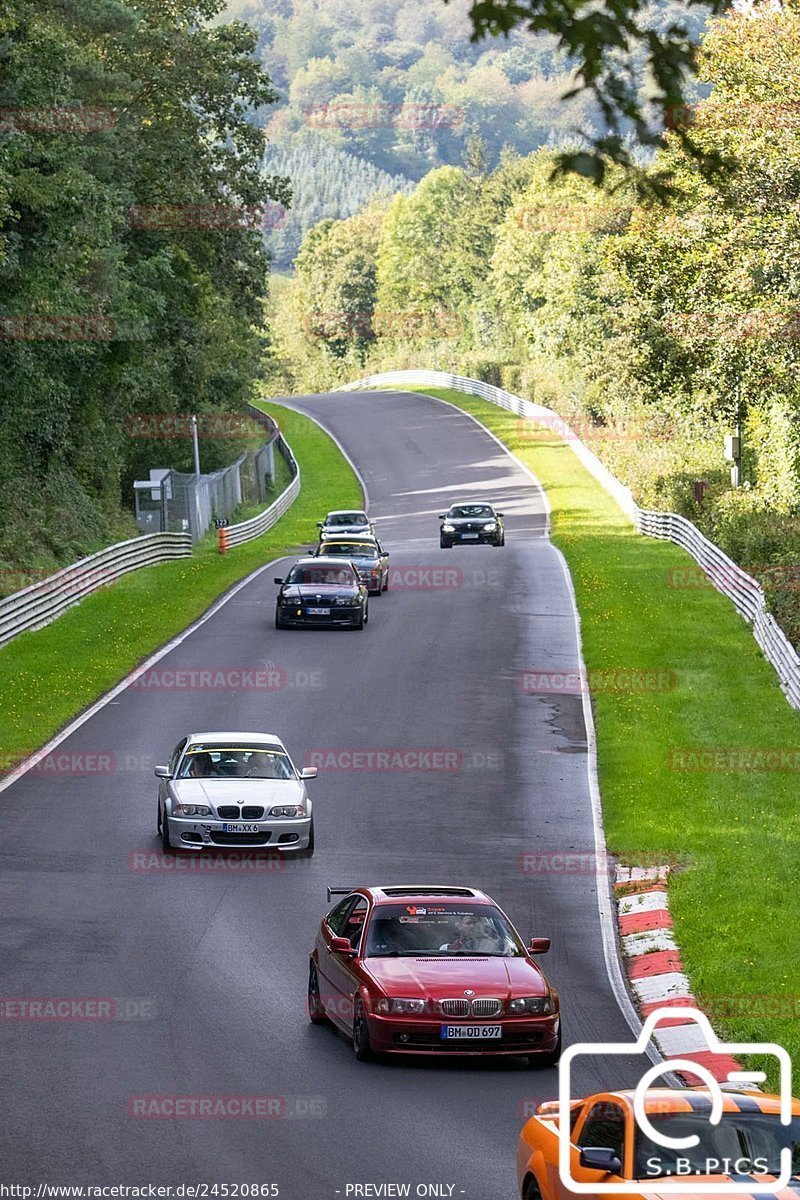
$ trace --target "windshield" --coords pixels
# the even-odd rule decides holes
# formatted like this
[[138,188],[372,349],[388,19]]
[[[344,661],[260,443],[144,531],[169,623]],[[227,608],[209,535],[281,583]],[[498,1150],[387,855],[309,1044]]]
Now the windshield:
[[648,1114],[648,1118],[656,1131],[672,1138],[684,1138],[695,1134],[699,1139],[699,1145],[678,1150],[658,1145],[641,1131],[636,1134],[634,1173],[636,1179],[676,1174],[680,1159],[683,1174],[778,1174],[780,1169],[780,1149],[786,1145],[792,1148],[792,1174],[800,1173],[800,1118],[794,1118],[789,1126],[781,1126],[778,1115],[758,1112],[724,1113],[718,1126],[709,1125],[708,1113],[689,1112],[658,1115]]
[[495,515],[490,505],[463,505],[453,506],[449,511],[448,516],[452,518],[491,518]]
[[373,957],[394,955],[452,957],[461,956],[524,956],[525,951],[507,920],[499,910],[489,905],[469,907],[460,904],[434,902],[422,905],[412,903],[382,905],[377,908],[370,923],[366,954]]
[[330,526],[353,525],[366,525],[369,523],[366,513],[362,512],[338,512],[329,514],[326,519],[325,524]]
[[303,565],[292,568],[287,579],[287,583],[298,585],[355,585],[355,579],[352,569],[345,566],[335,566]]
[[375,543],[344,543],[338,542],[334,544],[326,542],[320,547],[319,554],[336,557],[357,558],[375,558],[380,556]]
[[179,769],[178,778],[250,778],[280,780],[288,780],[297,778],[287,755],[282,751],[253,746],[223,746],[204,743],[191,745],[187,750]]

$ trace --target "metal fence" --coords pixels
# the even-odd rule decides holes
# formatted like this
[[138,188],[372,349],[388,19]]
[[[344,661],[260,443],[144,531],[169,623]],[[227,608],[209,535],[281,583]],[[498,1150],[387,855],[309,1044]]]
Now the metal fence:
[[558,433],[567,443],[586,468],[611,495],[644,535],[673,541],[687,551],[701,567],[712,586],[732,600],[737,610],[752,627],[754,637],[765,656],[775,669],[790,705],[800,709],[800,657],[782,629],[767,610],[765,595],[760,585],[702,533],[690,520],[677,514],[640,509],[630,492],[577,436],[560,416],[550,409],[483,382],[443,372],[420,370],[407,370],[370,375],[336,390],[352,390],[376,386],[422,386],[451,388],[479,397]]
[[[148,534],[108,547],[57,572],[43,580],[0,600],[0,647],[21,633],[45,626],[92,592],[111,585],[121,575],[140,568],[179,558],[192,556],[192,538],[190,532],[168,531]],[[260,479],[266,460],[258,458],[274,445],[290,467],[293,480],[266,510],[249,521],[228,527],[229,545],[236,545],[255,538],[275,524],[293,503],[300,491],[300,469],[289,446],[275,424],[264,414],[253,407],[253,414],[263,419],[272,434],[272,441],[251,456],[256,479]],[[231,472],[233,467],[202,478],[209,479]],[[217,486],[230,488],[230,496],[236,496],[237,489],[224,482]],[[239,483],[238,495],[247,494]],[[266,480],[260,498],[266,495]],[[244,478],[240,468],[239,479]]]
[[229,526],[225,530],[225,543],[229,548],[249,541],[267,531],[288,509],[299,494],[301,484],[300,469],[292,452],[282,435],[278,435],[275,444],[292,471],[293,478],[282,494],[263,512],[244,522]]
[[39,582],[0,600],[0,646],[24,631],[37,629],[47,624],[92,592],[112,585],[116,579],[127,572],[166,561],[191,556],[191,539],[188,534],[167,532],[143,536],[110,546],[67,567]]
[[273,447],[280,435],[276,425],[263,413],[253,409],[266,422],[271,440],[255,451],[246,451],[232,464],[216,471],[198,475],[171,470],[150,473],[159,477],[152,482],[150,502],[146,500],[147,491],[143,483],[137,484],[137,521],[143,530],[159,529],[188,532],[195,543],[203,537],[216,519],[228,519],[239,506],[265,500],[274,475],[274,458]]

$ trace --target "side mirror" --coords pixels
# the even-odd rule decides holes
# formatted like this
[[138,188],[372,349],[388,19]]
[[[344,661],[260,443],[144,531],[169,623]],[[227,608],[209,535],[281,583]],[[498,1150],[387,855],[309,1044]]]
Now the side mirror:
[[169,767],[164,765],[158,765],[154,767],[154,776],[158,778],[168,779],[171,778]]
[[280,585],[284,584],[284,579],[280,577],[274,577],[274,583]]
[[317,522],[316,524],[319,529],[323,529],[324,527],[324,522]]
[[622,1170],[621,1160],[614,1149],[605,1147],[593,1147],[580,1150],[579,1163],[582,1168],[600,1171],[607,1174],[620,1175]]
[[438,517],[438,519],[443,520],[446,518],[446,514],[439,514]]
[[316,556],[318,552],[318,546],[311,546],[307,548],[307,553],[311,556]]
[[351,946],[349,939],[342,937],[333,937],[330,942],[330,950],[335,953],[343,954],[349,957],[355,957],[356,953],[355,948]]
[[504,515],[504,513],[499,511],[496,511],[496,516],[501,517],[505,516]]
[[537,938],[531,938],[528,947],[529,954],[543,954],[548,952],[551,946],[551,938],[539,937]]
[[317,778],[318,774],[318,767],[308,767],[300,770],[299,777],[302,780],[308,780]]

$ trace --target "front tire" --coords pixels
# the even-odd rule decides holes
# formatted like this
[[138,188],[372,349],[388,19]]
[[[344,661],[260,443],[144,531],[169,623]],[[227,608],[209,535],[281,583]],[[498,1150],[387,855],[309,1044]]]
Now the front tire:
[[168,821],[165,810],[160,811],[160,824],[162,851],[165,853],[172,853],[172,848],[170,838]]
[[279,617],[276,611],[275,620],[275,628],[279,630],[284,629],[285,627],[279,618]]
[[370,1041],[366,1014],[362,1000],[357,997],[354,1008],[353,1031],[352,1037],[354,1053],[358,1061],[363,1062],[372,1061],[375,1056]]
[[523,1195],[523,1200],[541,1200],[541,1190],[535,1176],[531,1176],[526,1183]]
[[303,857],[311,857],[314,855],[315,847],[315,835],[314,820],[312,816],[309,832],[309,839],[307,847],[299,853]]
[[440,549],[448,549],[452,548],[452,543],[446,541],[440,538]]
[[315,963],[311,962],[309,969],[309,974],[307,996],[309,1021],[316,1025],[326,1024],[327,1020],[320,996],[318,974]]

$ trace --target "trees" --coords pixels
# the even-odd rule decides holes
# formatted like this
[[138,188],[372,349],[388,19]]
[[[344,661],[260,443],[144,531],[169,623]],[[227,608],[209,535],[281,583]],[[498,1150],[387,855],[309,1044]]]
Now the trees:
[[[251,57],[255,36],[242,25],[209,25],[220,5],[212,0],[138,0],[137,5],[90,0],[66,8],[52,0],[13,0],[3,14],[1,106],[19,114],[0,137],[0,269],[3,285],[4,335],[0,342],[0,368],[4,381],[0,430],[0,559],[51,562],[108,539],[121,522],[119,501],[134,473],[153,464],[154,446],[127,437],[124,420],[135,412],[175,412],[238,407],[251,394],[261,340],[252,327],[259,321],[267,268],[260,232],[233,218],[214,228],[207,214],[289,201],[287,184],[261,176],[262,136],[244,116],[248,107],[268,105],[276,99],[269,81]],[[56,336],[39,336],[28,318],[85,317],[91,324],[61,326]],[[159,204],[168,206],[173,219],[159,229],[137,218]],[[186,442],[172,449],[191,462]]]

